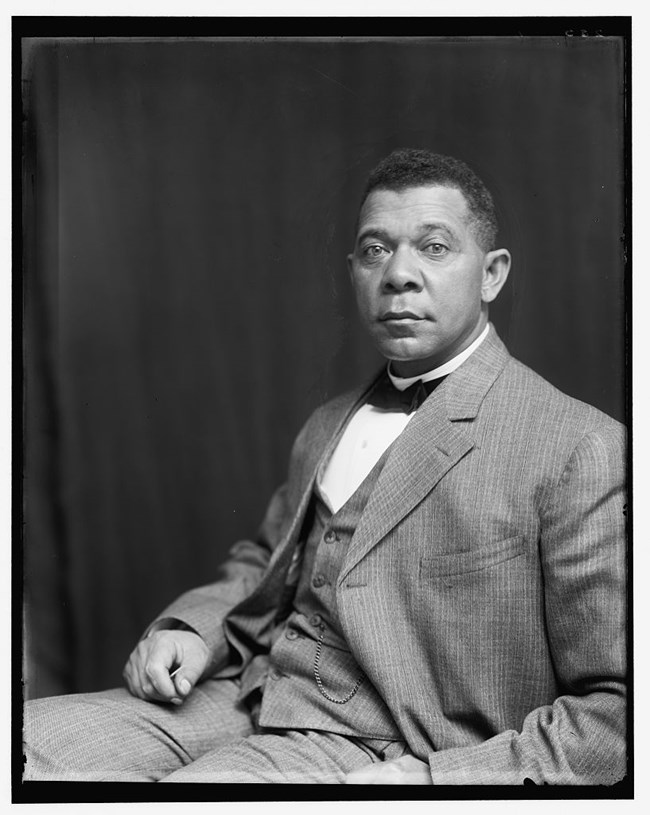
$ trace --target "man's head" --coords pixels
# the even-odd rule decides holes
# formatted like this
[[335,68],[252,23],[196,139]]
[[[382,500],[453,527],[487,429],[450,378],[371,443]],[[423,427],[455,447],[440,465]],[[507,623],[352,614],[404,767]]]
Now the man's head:
[[470,224],[474,230],[477,243],[486,252],[495,248],[498,229],[498,224],[492,195],[478,176],[463,162],[455,158],[430,152],[422,149],[402,148],[394,151],[384,159],[371,171],[363,194],[361,207],[371,192],[376,189],[399,191],[409,188],[424,186],[440,186],[458,189],[464,196],[470,215]]
[[497,226],[491,195],[471,170],[459,160],[418,150],[398,150],[380,163],[370,175],[360,210],[354,252],[347,258],[362,320],[382,354],[391,361],[394,372],[406,376],[415,375],[439,366],[466,348],[480,334],[487,322],[487,306],[498,294],[506,279],[510,266],[510,255],[506,249],[495,249]]

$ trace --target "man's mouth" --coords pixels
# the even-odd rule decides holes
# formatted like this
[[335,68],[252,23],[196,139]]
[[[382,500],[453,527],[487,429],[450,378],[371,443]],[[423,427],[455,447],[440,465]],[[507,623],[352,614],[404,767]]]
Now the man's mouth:
[[410,321],[423,319],[422,317],[412,312],[404,310],[406,311],[390,311],[383,314],[379,318],[381,322],[398,321]]

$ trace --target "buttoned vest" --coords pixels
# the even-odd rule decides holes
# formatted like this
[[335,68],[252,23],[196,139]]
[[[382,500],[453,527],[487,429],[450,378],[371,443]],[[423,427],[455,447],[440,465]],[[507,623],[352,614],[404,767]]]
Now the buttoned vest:
[[302,557],[291,613],[277,628],[265,672],[259,683],[264,687],[259,723],[264,727],[299,729],[316,729],[367,738],[400,739],[400,734],[386,705],[354,659],[342,634],[336,604],[336,584],[346,550],[388,455],[387,450],[356,491],[336,513],[331,512],[317,486],[314,488],[299,550]]

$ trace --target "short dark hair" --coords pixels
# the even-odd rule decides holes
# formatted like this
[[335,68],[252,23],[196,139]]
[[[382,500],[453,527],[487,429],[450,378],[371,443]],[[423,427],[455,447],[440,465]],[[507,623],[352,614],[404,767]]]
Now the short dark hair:
[[492,195],[478,176],[462,160],[421,149],[409,148],[401,148],[393,151],[371,171],[361,201],[361,207],[369,194],[376,189],[399,191],[412,187],[436,185],[458,189],[466,199],[477,241],[485,252],[495,248],[498,229],[498,223]]

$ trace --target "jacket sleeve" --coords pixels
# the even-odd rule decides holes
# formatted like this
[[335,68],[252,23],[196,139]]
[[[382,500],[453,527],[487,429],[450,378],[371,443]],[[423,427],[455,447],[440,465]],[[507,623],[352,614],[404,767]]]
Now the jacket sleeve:
[[262,578],[272,553],[279,541],[289,515],[287,500],[287,488],[285,484],[274,493],[256,539],[239,541],[230,549],[228,558],[220,568],[215,582],[186,592],[165,609],[149,627],[143,636],[163,628],[190,628],[200,635],[209,647],[212,658],[205,675],[210,675],[226,665],[229,655],[229,647],[223,631],[223,620],[230,610],[252,593]]
[[433,784],[612,784],[622,780],[626,773],[625,642],[626,602],[624,464],[624,438],[621,426],[610,425],[585,435],[572,453],[559,480],[550,493],[541,512],[540,555],[542,564],[547,632],[560,693],[553,704],[535,709],[526,717],[520,731],[506,731],[480,744],[430,753],[429,760]]

